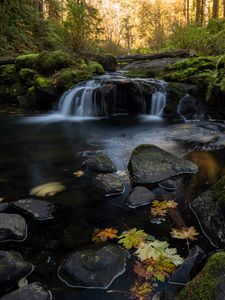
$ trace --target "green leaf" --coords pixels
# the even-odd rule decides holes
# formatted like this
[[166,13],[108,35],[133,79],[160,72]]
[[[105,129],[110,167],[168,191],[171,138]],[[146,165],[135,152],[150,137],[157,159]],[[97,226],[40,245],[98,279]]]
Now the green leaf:
[[117,238],[119,239],[118,243],[123,244],[124,247],[128,250],[132,249],[130,248],[135,248],[139,246],[147,237],[148,235],[142,230],[138,230],[135,228],[134,228],[130,230],[129,231],[124,233]]

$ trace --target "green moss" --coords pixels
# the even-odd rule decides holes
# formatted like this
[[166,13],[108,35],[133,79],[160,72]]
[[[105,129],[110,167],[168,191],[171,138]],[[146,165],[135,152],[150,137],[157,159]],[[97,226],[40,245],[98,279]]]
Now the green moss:
[[213,184],[212,191],[214,195],[215,200],[219,203],[224,203],[225,206],[225,176],[223,176],[214,186]]
[[39,54],[35,53],[31,54],[27,54],[23,55],[17,57],[16,62],[16,68],[19,70],[23,68],[25,68],[36,69],[38,65]]
[[34,70],[28,68],[24,68],[19,71],[19,77],[22,83],[28,86],[31,86],[33,84],[35,77],[37,74],[38,73]]
[[47,90],[52,87],[52,79],[50,78],[45,77],[41,76],[39,76],[35,81],[34,85],[36,89],[45,90]]
[[92,62],[89,63],[88,67],[90,71],[93,75],[101,75],[105,73],[104,70],[103,66],[100,63],[92,61]]
[[50,52],[46,51],[40,54],[38,61],[39,71],[42,73],[47,74],[51,74],[58,70],[60,70],[64,68],[66,68],[74,64],[75,64],[75,60],[67,53],[62,51],[54,51]]
[[10,65],[6,65],[0,66],[0,80],[1,84],[12,84],[16,82],[18,77],[16,69],[14,64],[8,64]]
[[214,295],[219,291],[220,285],[224,282],[225,268],[225,252],[219,252],[213,255],[212,255],[203,269],[193,280],[186,285],[184,289],[180,292],[176,298],[176,300],[210,300],[214,299]]

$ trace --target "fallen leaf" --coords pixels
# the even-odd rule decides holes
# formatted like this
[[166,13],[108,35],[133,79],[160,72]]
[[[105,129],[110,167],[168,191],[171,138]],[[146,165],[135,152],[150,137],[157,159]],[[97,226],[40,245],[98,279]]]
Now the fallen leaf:
[[0,202],[2,202],[4,199],[5,198],[0,198]]
[[102,231],[100,231],[97,235],[103,242],[107,240],[108,238],[112,239],[117,238],[117,235],[118,231],[112,228],[107,228]]
[[155,286],[151,285],[150,283],[146,282],[135,281],[134,285],[130,288],[131,296],[132,299],[145,300],[149,299],[149,297],[153,290]]
[[60,182],[50,182],[36,187],[30,190],[29,194],[32,195],[34,195],[38,197],[54,196],[56,194],[65,190],[67,188]]
[[135,227],[127,232],[121,233],[123,234],[118,237],[119,240],[118,243],[123,245],[127,250],[130,250],[131,248],[135,248],[139,246],[148,236],[143,230],[137,230]]
[[182,239],[186,239],[195,240],[198,238],[195,236],[199,235],[199,234],[193,226],[192,227],[186,228],[185,227],[178,229],[172,228],[172,229],[170,233],[173,238]]
[[154,216],[165,216],[167,213],[168,209],[172,208],[176,208],[178,204],[175,201],[171,200],[169,201],[153,201],[151,209],[151,214]]
[[76,177],[80,177],[84,176],[85,172],[81,170],[79,170],[75,172],[72,174]]

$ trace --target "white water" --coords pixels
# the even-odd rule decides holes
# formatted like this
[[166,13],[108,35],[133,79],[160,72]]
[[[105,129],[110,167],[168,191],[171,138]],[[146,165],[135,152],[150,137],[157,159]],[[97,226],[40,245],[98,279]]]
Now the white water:
[[158,91],[152,95],[151,110],[151,116],[160,117],[162,117],[163,111],[166,105],[166,92]]

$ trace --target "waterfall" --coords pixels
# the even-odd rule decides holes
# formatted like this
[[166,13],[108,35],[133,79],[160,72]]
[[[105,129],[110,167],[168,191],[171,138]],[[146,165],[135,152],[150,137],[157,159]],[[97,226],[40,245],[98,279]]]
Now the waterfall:
[[161,91],[157,91],[152,95],[151,110],[151,114],[152,116],[161,117],[164,109],[166,105],[166,93]]
[[104,117],[125,114],[149,114],[152,116],[161,117],[165,106],[166,106],[166,93],[164,92],[164,82],[150,79],[133,79],[114,74],[112,75],[106,75],[100,76],[86,82],[84,82],[74,87],[65,93],[64,93],[59,102],[58,109],[59,114],[63,117]]

